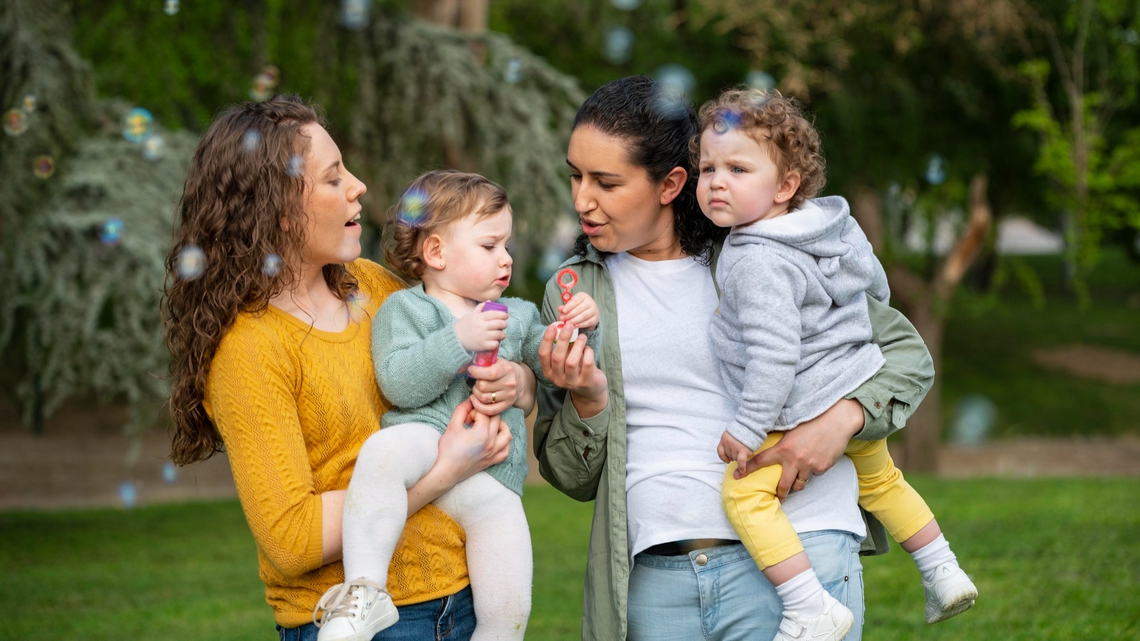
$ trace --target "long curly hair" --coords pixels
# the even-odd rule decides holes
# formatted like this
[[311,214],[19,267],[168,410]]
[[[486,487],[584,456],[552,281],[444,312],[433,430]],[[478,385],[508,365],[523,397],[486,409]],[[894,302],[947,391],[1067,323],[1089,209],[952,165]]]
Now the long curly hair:
[[[203,399],[211,362],[221,341],[239,313],[265,311],[271,299],[292,287],[298,277],[305,232],[303,159],[311,143],[301,129],[307,124],[325,125],[320,110],[297,96],[279,96],[267,101],[242,103],[222,113],[204,134],[193,157],[178,207],[173,246],[166,260],[167,276],[162,308],[166,342],[172,357],[170,368],[172,385],[169,405],[174,424],[171,460],[181,466],[208,458],[225,448],[221,437],[204,410]],[[358,283],[342,264],[323,266],[324,279],[336,295],[346,301]]]
[[[592,126],[602,133],[623,140],[631,163],[646,170],[651,180],[658,184],[676,167],[683,167],[688,174],[685,185],[672,203],[674,228],[683,252],[706,263],[711,259],[711,243],[726,238],[727,230],[715,226],[701,211],[696,195],[698,174],[690,163],[689,142],[698,133],[696,112],[688,101],[669,96],[668,89],[655,80],[646,76],[630,76],[613,81],[596,90],[579,108],[572,127]],[[574,253],[585,255],[588,238],[583,233],[576,240]]]

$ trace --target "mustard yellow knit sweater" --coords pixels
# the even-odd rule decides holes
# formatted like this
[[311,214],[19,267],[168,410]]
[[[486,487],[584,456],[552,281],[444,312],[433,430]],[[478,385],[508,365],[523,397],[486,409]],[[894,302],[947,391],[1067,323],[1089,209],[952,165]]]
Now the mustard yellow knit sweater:
[[[310,622],[314,605],[329,587],[344,580],[341,561],[321,566],[322,536],[321,492],[346,489],[363,440],[380,428],[381,415],[391,407],[375,384],[370,345],[370,321],[386,297],[405,284],[375,263],[361,259],[349,264],[364,297],[349,327],[343,332],[323,332],[272,306],[262,314],[241,314],[222,340],[210,368],[203,405],[224,440],[242,507],[257,545],[261,578],[266,586],[266,600],[274,609],[277,624],[292,628]],[[387,586],[397,606],[421,602],[456,593],[468,584],[462,528],[432,504],[411,516],[394,555]]]

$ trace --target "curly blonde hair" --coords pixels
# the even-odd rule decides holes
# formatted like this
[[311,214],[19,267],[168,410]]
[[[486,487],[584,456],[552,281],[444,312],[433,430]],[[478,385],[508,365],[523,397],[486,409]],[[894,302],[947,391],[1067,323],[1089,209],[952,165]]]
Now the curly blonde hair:
[[385,259],[389,267],[408,278],[420,280],[426,268],[422,254],[424,241],[450,224],[469,215],[481,218],[495,214],[509,206],[505,189],[481,175],[450,170],[433,170],[419,176],[408,185],[397,204],[390,209],[386,226],[384,248]]
[[[224,449],[223,440],[204,410],[203,399],[210,366],[221,341],[239,313],[264,311],[272,298],[291,286],[297,276],[291,257],[300,256],[305,243],[304,178],[296,171],[296,158],[306,155],[310,141],[301,128],[309,124],[325,124],[319,110],[297,96],[279,96],[264,102],[248,102],[231,108],[219,116],[204,134],[193,157],[177,212],[174,244],[166,260],[167,278],[161,313],[171,360],[172,385],[169,406],[175,427],[171,458],[178,466],[206,459]],[[342,264],[324,265],[323,276],[333,293],[345,301],[357,289],[357,281]],[[202,271],[189,276],[178,267],[191,254],[204,263]]]
[[780,176],[790,171],[798,173],[800,177],[799,187],[788,203],[789,210],[797,208],[806,200],[818,196],[825,184],[825,162],[821,154],[821,144],[819,134],[805,116],[802,106],[793,98],[786,97],[776,90],[766,92],[758,89],[730,89],[703,105],[698,113],[698,132],[690,141],[691,162],[694,167],[699,166],[700,136],[708,127],[721,134],[735,127],[747,134],[768,150]]

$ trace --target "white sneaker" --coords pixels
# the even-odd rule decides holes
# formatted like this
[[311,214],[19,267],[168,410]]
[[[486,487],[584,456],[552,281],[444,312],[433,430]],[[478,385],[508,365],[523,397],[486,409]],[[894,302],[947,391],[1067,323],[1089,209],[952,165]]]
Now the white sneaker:
[[851,611],[827,592],[823,592],[825,605],[821,613],[815,617],[802,617],[798,613],[785,610],[776,636],[774,641],[836,641],[843,639],[854,623],[854,617]]
[[947,563],[937,567],[934,572],[934,578],[932,582],[923,581],[926,600],[925,616],[928,623],[935,623],[952,617],[963,612],[973,606],[978,593],[977,588],[962,569],[955,563]]
[[[374,635],[398,622],[399,615],[390,597],[382,587],[369,580],[362,578],[333,586],[321,598],[314,609],[313,619],[320,629],[317,637],[318,641],[370,641]],[[324,611],[319,623],[316,617],[318,610]]]

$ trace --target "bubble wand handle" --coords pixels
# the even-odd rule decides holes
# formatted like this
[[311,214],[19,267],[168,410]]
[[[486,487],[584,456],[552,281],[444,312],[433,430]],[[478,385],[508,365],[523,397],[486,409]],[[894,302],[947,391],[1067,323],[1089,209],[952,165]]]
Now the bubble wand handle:
[[[576,285],[578,281],[578,275],[573,269],[565,268],[558,272],[556,278],[556,282],[562,290],[561,297],[563,304],[568,304],[572,296],[571,291]],[[572,347],[579,333],[578,328],[574,328],[569,343]],[[557,329],[561,330],[563,323],[559,321]],[[557,338],[554,343],[557,344]]]

